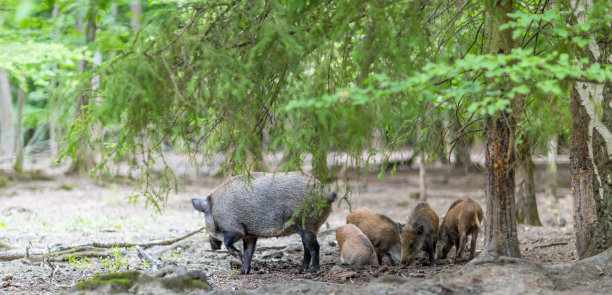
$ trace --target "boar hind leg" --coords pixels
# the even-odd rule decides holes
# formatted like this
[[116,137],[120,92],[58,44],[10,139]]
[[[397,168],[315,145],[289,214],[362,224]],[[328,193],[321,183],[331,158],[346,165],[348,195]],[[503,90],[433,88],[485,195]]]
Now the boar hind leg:
[[300,236],[301,236],[304,248],[304,259],[302,265],[298,271],[298,273],[302,273],[307,270],[310,263],[312,260],[312,266],[308,273],[312,274],[317,272],[320,268],[319,257],[319,253],[320,247],[318,242],[316,238],[316,234],[309,232],[303,231],[299,231]]
[[461,234],[461,236],[458,244],[456,250],[456,254],[455,258],[454,263],[457,263],[458,259],[460,262],[463,250],[463,249],[465,246],[466,241],[467,237],[466,234]]
[[471,243],[470,255],[470,259],[473,259],[475,254],[475,250],[478,234],[478,229],[477,229],[472,232]]
[[248,274],[250,271],[252,257],[254,253],[257,238],[246,238],[246,236],[243,240],[243,246],[244,256],[242,265],[240,269],[239,270],[238,274]]
[[243,259],[241,251],[234,247],[234,243],[242,239],[243,235],[238,233],[232,232],[225,232],[223,233],[225,248],[229,251],[230,255],[231,255],[241,260]]

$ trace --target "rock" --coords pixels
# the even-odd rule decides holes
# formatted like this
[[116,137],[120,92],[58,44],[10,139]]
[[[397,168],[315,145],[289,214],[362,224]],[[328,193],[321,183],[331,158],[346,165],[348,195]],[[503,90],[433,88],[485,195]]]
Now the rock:
[[212,289],[207,280],[207,276],[203,272],[195,270],[190,271],[181,266],[167,266],[155,274],[155,278],[144,273],[136,271],[130,271],[118,273],[112,273],[103,275],[99,274],[87,280],[77,283],[70,291],[71,294],[149,294],[198,294],[203,293]]

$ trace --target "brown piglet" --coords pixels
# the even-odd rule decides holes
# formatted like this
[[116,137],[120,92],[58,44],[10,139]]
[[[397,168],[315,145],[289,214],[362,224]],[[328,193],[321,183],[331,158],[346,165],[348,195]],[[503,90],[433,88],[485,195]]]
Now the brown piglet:
[[355,225],[366,235],[375,249],[379,264],[382,264],[383,256],[388,256],[391,263],[393,265],[400,262],[401,245],[400,232],[400,225],[388,217],[384,215],[375,212],[367,208],[359,207],[346,217],[346,223]]
[[453,245],[455,245],[456,253],[454,262],[461,258],[462,252],[467,240],[467,236],[471,235],[471,240],[470,259],[474,258],[476,243],[480,226],[483,216],[483,212],[481,206],[473,200],[469,199],[455,201],[450,207],[441,225],[439,233],[439,239],[441,247],[438,251],[437,259],[444,259]]
[[412,264],[414,261],[417,254],[420,250],[426,251],[429,257],[431,267],[436,265],[434,254],[438,237],[438,229],[439,219],[437,215],[426,202],[420,202],[413,210],[406,224],[402,229],[401,236],[401,241],[402,245],[401,249],[401,264]]
[[357,266],[370,265],[379,266],[378,261],[374,247],[366,236],[359,228],[352,224],[345,224],[336,231],[336,239],[340,248],[341,260],[340,260],[342,264],[347,264]]

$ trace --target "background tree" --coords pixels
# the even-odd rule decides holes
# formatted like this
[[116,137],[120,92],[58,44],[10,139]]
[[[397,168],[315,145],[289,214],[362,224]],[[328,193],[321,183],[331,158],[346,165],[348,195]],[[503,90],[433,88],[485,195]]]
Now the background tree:
[[[574,119],[571,131],[570,152],[570,167],[572,194],[574,209],[574,229],[578,254],[582,258],[592,256],[612,247],[612,83],[608,81],[601,84],[587,83],[579,81],[572,85],[570,92],[570,109]],[[612,30],[610,23],[611,8],[609,0],[596,3],[589,1],[572,1],[574,12],[572,23],[595,28],[598,33],[587,37],[589,44],[583,48],[580,57],[585,57],[593,63],[609,63],[612,59],[611,47],[609,42]],[[598,19],[605,20],[601,23],[593,21]]]

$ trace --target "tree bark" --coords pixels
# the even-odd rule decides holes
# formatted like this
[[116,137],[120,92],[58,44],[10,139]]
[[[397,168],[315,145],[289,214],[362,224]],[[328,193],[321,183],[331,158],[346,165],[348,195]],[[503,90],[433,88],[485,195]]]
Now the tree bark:
[[516,183],[515,189],[516,197],[516,218],[518,223],[523,224],[537,226],[542,226],[538,213],[535,190],[534,183],[534,165],[531,156],[532,155],[531,150],[530,143],[526,138],[518,147],[515,179]]
[[[499,113],[487,118],[485,133],[486,142],[485,159],[485,184],[486,200],[485,247],[484,251],[493,256],[501,256],[520,257],[514,206],[515,202],[514,163],[515,159],[514,144],[514,132],[511,128],[514,124],[514,117],[507,111],[500,111]],[[485,5],[485,28],[486,52],[490,54],[500,54],[509,53],[511,49],[516,46],[516,41],[512,39],[510,30],[499,31],[499,26],[512,20],[506,15],[514,10],[513,0],[502,0],[498,1],[486,0]]]
[[20,88],[18,91],[18,99],[17,122],[17,127],[15,145],[16,156],[13,168],[17,172],[23,172],[24,152],[23,125],[23,108],[25,103],[26,95],[24,91]]
[[558,185],[557,178],[557,157],[558,141],[558,137],[559,136],[555,135],[548,141],[546,178],[546,182],[545,195],[548,197],[554,197],[556,201],[558,201],[557,190]]
[[0,71],[0,155],[8,155],[14,152],[15,136],[14,129],[12,97],[10,87],[10,83],[7,71]]
[[[580,258],[592,256],[604,251],[612,246],[612,83],[594,84],[576,82],[570,90],[570,110],[574,119],[571,132],[570,149],[570,175],[572,191],[574,228],[577,252]],[[608,64],[612,61],[612,56],[609,45],[609,37],[601,34],[595,34],[592,38],[590,43],[583,48],[583,54],[593,62]],[[593,6],[592,1],[572,1],[575,6],[575,16],[579,22],[585,22],[587,15],[586,11]]]

